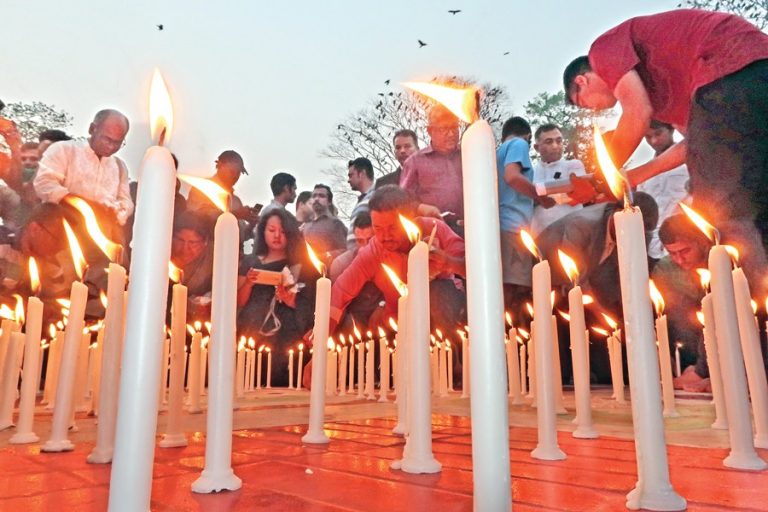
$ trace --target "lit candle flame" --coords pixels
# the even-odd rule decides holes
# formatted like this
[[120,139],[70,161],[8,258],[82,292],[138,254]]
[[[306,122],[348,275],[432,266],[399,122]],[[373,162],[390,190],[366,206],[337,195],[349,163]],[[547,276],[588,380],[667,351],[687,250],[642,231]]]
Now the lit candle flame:
[[168,275],[170,280],[175,283],[180,283],[182,278],[182,270],[169,260],[168,263]]
[[164,141],[168,141],[172,132],[173,124],[173,108],[168,89],[164,80],[158,69],[155,69],[151,83],[149,103],[149,112],[151,136],[151,140],[160,140],[159,145],[162,145]]
[[662,316],[665,308],[665,303],[662,295],[655,284],[654,280],[650,278],[649,283],[650,296],[654,306],[657,316]]
[[757,303],[754,299],[751,299],[751,305],[753,312],[754,315],[756,315],[758,306]]
[[186,326],[187,330],[190,335],[194,335],[196,332],[192,325],[188,324]]
[[570,315],[567,313],[558,309],[557,311],[562,318],[567,322],[570,322]]
[[66,220],[62,220],[67,238],[69,243],[70,250],[72,257],[75,270],[79,280],[82,281],[86,265],[87,264],[79,244],[77,238],[69,224]]
[[706,290],[708,289],[710,284],[711,278],[711,272],[707,269],[699,268],[695,270],[699,274],[701,286]]
[[526,302],[525,306],[527,311],[532,318],[533,318],[534,314],[534,312],[532,304],[530,302]]
[[442,331],[438,328],[436,328],[435,331],[435,333],[440,340],[444,339],[443,338],[443,334]]
[[327,348],[330,350],[335,350],[335,343],[333,339],[333,337],[329,337],[327,343]]
[[106,309],[108,305],[108,302],[106,294],[102,291],[99,292],[100,297],[100,301],[103,307]]
[[765,300],[765,308],[767,314],[768,312],[768,296]]
[[399,218],[402,225],[405,231],[409,240],[412,244],[416,244],[420,240],[421,236],[421,232],[418,226],[413,222],[401,214],[399,214]]
[[401,84],[412,90],[435,100],[443,105],[461,120],[467,123],[472,123],[479,118],[478,109],[478,103],[479,89],[473,87],[467,88],[457,88],[439,84],[418,82],[408,82]]
[[28,261],[28,266],[30,281],[30,289],[33,295],[39,293],[41,285],[40,281],[39,270],[36,261],[34,257],[30,257]]
[[609,153],[599,129],[595,124],[593,127],[595,151],[599,166],[612,193],[618,199],[627,199],[625,195],[626,191],[629,187],[625,188],[626,178],[622,172],[617,169]]
[[52,340],[55,338],[56,334],[56,326],[52,323],[50,324],[49,325],[49,333]]
[[542,255],[539,249],[535,243],[533,238],[527,230],[523,229],[520,232],[520,236],[525,246],[528,250],[535,257],[540,261],[542,260]]
[[[248,340],[248,347],[252,350],[256,349],[255,348],[255,340],[251,337],[249,337]],[[302,346],[301,344],[300,347]]]
[[595,332],[604,336],[609,336],[609,332],[607,330],[597,327],[592,327],[592,330]]
[[579,276],[578,268],[574,260],[567,254],[563,250],[558,249],[558,256],[562,266],[572,284],[576,284],[578,280]]
[[305,242],[310,260],[319,273],[325,278],[326,269],[324,263],[319,259],[309,243]]
[[592,296],[588,294],[584,294],[583,297],[583,304],[586,305],[592,304],[595,302],[593,297]]
[[259,352],[263,352],[265,350],[265,346],[263,345],[261,345],[258,350]]
[[511,314],[507,311],[506,313],[505,311],[505,317],[507,324],[507,325],[511,327],[513,325],[512,318]]
[[386,334],[386,333],[380,325],[378,328],[378,334],[379,338],[385,338]]
[[65,201],[79,211],[84,218],[86,230],[94,242],[98,247],[110,261],[117,261],[120,257],[122,250],[122,246],[112,241],[106,237],[99,225],[98,220],[91,206],[84,200],[78,197],[72,196],[67,196]]
[[530,334],[526,329],[522,328],[518,328],[517,331],[524,339],[528,339],[530,338]]
[[382,264],[382,267],[385,271],[391,281],[393,285],[400,295],[401,297],[405,297],[408,292],[407,286],[391,268],[387,264]]
[[701,311],[697,311],[696,314],[696,316],[698,320],[701,324],[702,326],[706,326],[705,323],[705,319],[704,315]]
[[210,179],[190,175],[176,174],[179,180],[188,184],[206,196],[217,208],[223,212],[229,211],[229,193],[223,188],[215,182]]
[[300,343],[298,347],[299,349],[299,351],[303,351],[304,347],[304,344],[302,343]]
[[616,330],[618,326],[617,322],[605,313],[601,313],[606,322],[612,330]]
[[23,324],[25,319],[24,302],[21,296],[17,294],[13,294],[13,298],[14,296],[16,301],[15,310],[15,321],[20,324]]
[[242,337],[239,342],[237,347],[237,351],[240,352],[244,350],[246,344],[246,340]]
[[63,298],[59,298],[55,300],[57,303],[65,308],[69,309],[71,307],[71,303],[69,299]]
[[193,323],[194,328],[196,331],[200,331],[202,328],[202,322],[198,320]]
[[210,321],[205,321],[204,324],[208,333],[210,334],[212,326],[212,325]]
[[[388,322],[390,326],[394,332],[398,332],[398,327],[397,322],[393,319],[395,318],[390,317]],[[766,299],[766,307],[768,311],[768,299]]]
[[353,330],[355,337],[359,340],[357,341],[361,341],[362,337],[362,335],[360,331],[357,327],[353,319]]
[[14,313],[12,309],[8,306],[5,304],[1,304],[0,307],[0,318],[1,318],[9,320],[14,320]]
[[739,252],[734,246],[730,245],[724,245],[724,248],[731,258],[735,265],[738,265],[740,255]]
[[719,244],[719,233],[717,229],[702,216],[697,212],[684,203],[680,202],[679,205],[683,211],[689,218],[693,222],[695,226],[705,234],[709,240],[716,244]]

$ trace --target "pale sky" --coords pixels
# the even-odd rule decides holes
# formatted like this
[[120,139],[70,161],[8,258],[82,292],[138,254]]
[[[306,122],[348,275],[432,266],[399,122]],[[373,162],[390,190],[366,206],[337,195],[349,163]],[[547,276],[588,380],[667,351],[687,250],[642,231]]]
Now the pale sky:
[[[300,191],[328,178],[319,173],[330,164],[319,155],[339,121],[359,109],[391,80],[394,89],[403,81],[428,79],[436,75],[458,75],[507,86],[515,113],[521,113],[523,104],[541,91],[560,91],[562,70],[571,59],[586,52],[595,36],[630,17],[673,9],[678,1],[582,0],[576,2],[464,0],[392,0],[385,2],[341,0],[277,2],[192,0],[52,1],[3,0],[3,50],[0,54],[0,98],[7,102],[40,100],[73,114],[72,135],[85,135],[92,116],[99,109],[109,107],[123,111],[133,121],[125,148],[118,153],[135,173],[149,141],[147,97],[152,70],[158,66],[170,87],[175,109],[175,128],[169,146],[181,160],[181,173],[212,174],[215,157],[224,149],[234,149],[242,154],[250,174],[238,183],[236,191],[248,203],[270,201],[269,178],[279,169],[296,175]],[[462,9],[458,15],[448,14],[447,9]],[[417,38],[429,44],[419,50]]]

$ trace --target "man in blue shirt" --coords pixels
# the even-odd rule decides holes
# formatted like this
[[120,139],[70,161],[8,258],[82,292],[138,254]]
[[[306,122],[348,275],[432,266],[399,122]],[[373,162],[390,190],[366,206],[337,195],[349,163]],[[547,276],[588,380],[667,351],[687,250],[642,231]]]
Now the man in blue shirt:
[[532,256],[522,243],[519,234],[521,229],[528,228],[532,218],[535,203],[549,209],[556,203],[550,198],[537,196],[533,181],[533,168],[529,153],[529,144],[531,137],[531,129],[529,123],[521,117],[512,117],[505,122],[502,129],[502,143],[498,148],[496,154],[497,159],[501,237],[501,250],[504,287],[505,305],[516,318],[520,318],[520,306],[530,297]]

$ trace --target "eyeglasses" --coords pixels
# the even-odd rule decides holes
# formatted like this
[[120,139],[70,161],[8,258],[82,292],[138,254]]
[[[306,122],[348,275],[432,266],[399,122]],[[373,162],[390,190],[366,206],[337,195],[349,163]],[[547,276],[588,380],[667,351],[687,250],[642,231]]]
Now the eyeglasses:
[[189,240],[181,238],[177,236],[174,236],[173,239],[177,244],[183,247],[188,247],[193,249],[201,246],[205,244],[205,241],[201,240]]
[[447,135],[451,134],[457,131],[458,127],[457,125],[445,126],[438,126],[430,125],[428,129],[436,134]]
[[103,134],[98,134],[97,137],[99,139],[104,143],[109,145],[113,147],[118,147],[120,148],[125,147],[126,143],[124,140],[117,140]]

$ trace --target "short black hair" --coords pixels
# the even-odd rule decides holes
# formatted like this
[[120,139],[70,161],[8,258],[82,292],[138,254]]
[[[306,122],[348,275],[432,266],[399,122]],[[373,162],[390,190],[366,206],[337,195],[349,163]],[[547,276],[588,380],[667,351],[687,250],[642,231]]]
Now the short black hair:
[[283,192],[285,187],[296,187],[296,181],[295,177],[287,173],[283,172],[277,172],[272,178],[270,182],[270,186],[273,196],[276,196]]
[[394,133],[393,140],[392,138],[393,143],[396,138],[404,136],[411,137],[413,140],[415,145],[418,147],[418,139],[417,135],[414,130],[408,129],[400,129]]
[[299,262],[303,259],[303,254],[307,252],[304,248],[303,237],[300,231],[298,222],[293,215],[282,208],[273,208],[264,215],[260,220],[257,226],[256,231],[254,254],[261,256],[267,255],[269,251],[265,237],[266,224],[271,217],[279,217],[287,241],[286,252],[289,265]]
[[365,172],[366,176],[371,180],[375,179],[374,178],[374,173],[372,164],[370,160],[364,157],[358,157],[348,162],[348,167],[353,167],[359,172]]
[[41,142],[46,141],[55,142],[71,140],[72,138],[63,131],[56,129],[47,129],[40,132],[38,136],[38,141]]
[[[657,227],[659,215],[658,205],[653,197],[649,194],[637,190],[634,194],[634,205],[641,210],[643,218],[643,222],[646,233],[649,233]],[[623,206],[623,202],[619,203],[624,207]]]
[[556,129],[560,131],[560,127],[556,124],[552,123],[546,123],[539,126],[535,131],[534,135],[534,139],[538,140],[538,139],[542,133],[554,130]]
[[322,188],[326,190],[328,193],[329,199],[329,203],[331,203],[332,205],[333,199],[333,194],[331,189],[328,185],[322,184],[316,184],[313,188],[313,190],[318,188]]
[[38,143],[32,142],[27,142],[23,143],[20,149],[23,150],[37,150],[38,148]]
[[195,232],[207,242],[211,240],[213,233],[213,223],[210,216],[201,213],[197,211],[190,210],[182,213],[174,221],[173,230],[175,234],[182,230],[190,230]]
[[371,217],[369,211],[362,211],[355,216],[352,222],[352,229],[362,229],[371,227],[372,223]]
[[659,238],[663,245],[675,243],[681,240],[689,240],[704,245],[710,245],[709,240],[693,223],[685,214],[676,214],[669,217],[663,221],[659,229]]
[[396,185],[387,185],[376,189],[370,199],[368,204],[370,211],[382,212],[395,210],[407,216],[412,216],[417,206],[413,198],[409,192]]
[[509,136],[525,136],[531,134],[531,128],[529,123],[524,118],[517,116],[513,116],[503,123],[501,138],[503,142]]
[[571,97],[573,83],[576,77],[592,70],[588,56],[583,55],[578,57],[566,66],[563,76],[563,81],[565,96],[565,100],[567,104],[573,105]]
[[302,192],[298,194],[296,201],[296,206],[300,205],[298,204],[303,204],[307,202],[311,199],[312,193],[311,191],[302,191]]
[[674,127],[671,124],[662,122],[654,119],[652,119],[650,124],[650,128],[655,130],[656,129],[666,129],[670,131],[674,131]]

